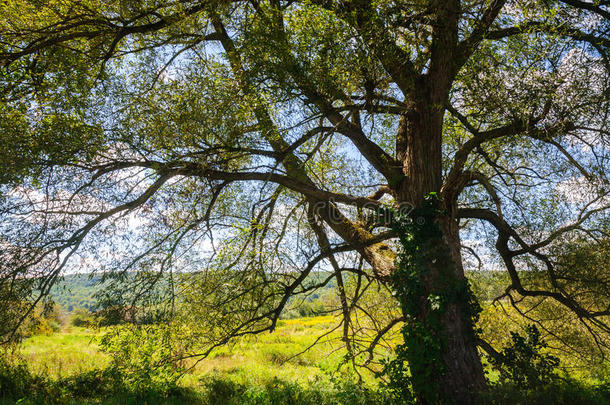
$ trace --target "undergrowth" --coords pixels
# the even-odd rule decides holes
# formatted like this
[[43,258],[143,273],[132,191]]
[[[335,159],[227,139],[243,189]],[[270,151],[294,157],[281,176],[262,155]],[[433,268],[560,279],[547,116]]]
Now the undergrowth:
[[[0,359],[0,404],[109,404],[150,404],[253,405],[396,405],[405,403],[393,398],[390,392],[381,388],[373,388],[358,383],[348,376],[334,377],[329,380],[320,379],[305,385],[277,378],[256,382],[239,382],[229,373],[212,373],[202,376],[197,387],[186,387],[175,386],[171,388],[147,384],[145,390],[137,389],[143,385],[129,385],[127,379],[111,367],[101,370],[96,370],[56,379],[32,374],[24,363]],[[534,405],[557,404],[585,404],[597,405],[610,404],[610,384],[590,385],[574,380],[557,379],[548,384],[527,388],[514,383],[503,383],[492,385],[488,391],[481,394],[479,404],[530,404]]]

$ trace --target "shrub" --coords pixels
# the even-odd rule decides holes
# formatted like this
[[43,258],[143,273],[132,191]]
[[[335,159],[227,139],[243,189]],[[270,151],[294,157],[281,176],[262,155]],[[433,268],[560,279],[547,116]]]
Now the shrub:
[[28,369],[27,364],[19,360],[12,361],[3,356],[0,356],[0,399],[7,399],[18,400],[26,397],[38,402],[54,402],[45,399],[51,399],[58,396],[58,392],[51,385],[49,380],[43,377],[34,375]]
[[217,377],[217,376],[212,375],[203,378],[202,382],[205,389],[205,393],[206,403],[211,404],[225,405],[237,403],[236,400],[243,395],[245,391],[245,387],[237,383],[230,380]]
[[558,380],[554,382],[534,388],[526,389],[514,383],[504,383],[492,385],[487,392],[483,393],[479,399],[478,404],[485,405],[511,405],[516,404],[539,405],[610,405],[610,385],[588,385],[571,379],[566,380]]
[[177,353],[174,347],[170,329],[164,325],[157,325],[137,326],[133,325],[114,328],[101,338],[100,345],[102,350],[112,355],[110,369],[113,374],[120,375],[127,390],[134,393],[149,393],[153,392],[161,396],[167,396],[177,391],[177,382],[181,374],[180,366],[171,361]]
[[120,380],[118,376],[114,375],[108,370],[93,370],[77,374],[63,378],[57,381],[56,384],[60,390],[70,397],[87,398],[101,398],[117,391],[121,391]]
[[71,319],[71,325],[78,327],[90,327],[95,325],[94,315],[87,310],[88,309],[82,308],[75,309]]
[[34,404],[38,405],[63,404],[99,403],[100,399],[106,404],[175,403],[180,404],[200,403],[192,391],[184,388],[176,388],[171,391],[145,390],[140,387],[135,391],[133,385],[128,384],[128,380],[114,368],[88,371],[55,380],[32,374],[24,362],[0,356],[0,404],[7,403]]
[[230,377],[217,374],[213,374],[202,378],[205,394],[205,400],[204,404],[209,405],[370,405],[398,405],[385,392],[364,387],[348,378],[331,378],[330,383],[326,381],[318,381],[304,387],[296,383],[275,378],[261,385],[251,385],[247,386],[234,381]]
[[515,332],[511,332],[512,344],[501,352],[498,358],[491,359],[492,365],[500,372],[500,383],[513,383],[523,388],[530,389],[536,388],[555,381],[557,377],[555,370],[559,364],[559,358],[541,352],[547,347],[546,343],[541,339],[540,334],[535,325],[531,325],[527,327],[525,338]]

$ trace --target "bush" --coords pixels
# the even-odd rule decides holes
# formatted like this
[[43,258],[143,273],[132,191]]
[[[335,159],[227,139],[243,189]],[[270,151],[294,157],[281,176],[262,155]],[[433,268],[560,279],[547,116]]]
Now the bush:
[[500,383],[512,383],[526,389],[534,389],[553,382],[557,379],[556,369],[559,364],[559,358],[541,352],[547,347],[546,343],[541,339],[539,331],[534,325],[529,325],[526,332],[526,337],[522,337],[517,333],[511,331],[512,344],[501,352],[499,357],[491,359],[492,365],[500,372]]
[[228,376],[216,375],[207,375],[202,380],[205,393],[205,405],[370,405],[394,405],[393,400],[384,392],[367,388],[346,378],[342,379],[333,378],[330,383],[319,381],[305,387],[295,383],[275,378],[262,385],[256,385],[246,386],[231,380]]
[[70,397],[85,398],[102,398],[111,393],[119,391],[123,391],[118,376],[114,375],[108,370],[92,370],[60,379],[56,383],[59,389]]
[[[396,405],[405,403],[391,399],[388,392],[368,388],[343,375],[326,380],[316,380],[305,386],[276,378],[260,385],[252,384],[247,385],[234,381],[230,376],[215,374],[202,377],[203,395],[198,396],[190,390],[177,387],[170,392],[163,393],[158,390],[135,390],[129,379],[114,368],[87,372],[56,380],[33,375],[24,363],[0,358],[0,403],[49,404],[81,404],[86,403],[123,404],[181,404],[226,405]],[[479,403],[483,405],[505,405],[514,404],[545,405],[549,404],[560,405],[610,405],[610,384],[592,386],[572,380],[559,380],[530,390],[513,383],[495,384],[480,396]]]
[[90,327],[95,325],[95,320],[93,314],[88,311],[87,309],[83,308],[77,308],[74,312],[71,319],[71,325],[78,327]]
[[170,328],[164,325],[157,325],[137,326],[130,326],[116,327],[101,338],[100,345],[101,350],[112,355],[110,369],[114,375],[120,375],[128,390],[134,393],[155,393],[161,396],[168,396],[177,390],[177,382],[180,376],[181,369],[179,365],[170,361],[176,357],[177,353],[174,347]]
[[156,390],[134,390],[132,385],[126,383],[125,376],[118,373],[112,368],[90,371],[54,380],[44,377],[31,374],[26,364],[20,361],[0,357],[0,403],[18,403],[42,405],[54,404],[97,403],[101,400],[108,404],[172,403],[172,399],[178,404],[201,403],[192,392],[183,388],[176,388],[170,392],[160,392]]
[[205,388],[205,393],[206,403],[213,404],[224,405],[233,404],[235,400],[243,395],[245,391],[245,387],[235,382],[214,376],[203,377],[203,384]]
[[18,333],[21,338],[28,337],[35,335],[50,335],[61,330],[62,325],[65,319],[65,315],[62,311],[60,307],[51,302],[47,302],[47,303],[36,306],[20,327]]
[[10,364],[8,360],[1,358],[0,361],[0,397],[5,398],[19,398],[23,396],[27,393],[33,382],[33,378],[29,372],[25,364],[15,364],[17,365]]
[[57,389],[50,384],[50,380],[40,376],[33,375],[29,370],[26,363],[19,360],[10,360],[0,355],[0,399],[18,400],[27,397],[38,403],[53,402],[46,399],[53,398],[60,396]]
[[595,386],[590,386],[574,380],[568,379],[569,380],[559,381],[529,389],[524,389],[523,387],[513,383],[494,384],[489,390],[481,395],[478,403],[482,405],[510,405],[517,404],[540,405],[610,405],[610,385],[607,384]]

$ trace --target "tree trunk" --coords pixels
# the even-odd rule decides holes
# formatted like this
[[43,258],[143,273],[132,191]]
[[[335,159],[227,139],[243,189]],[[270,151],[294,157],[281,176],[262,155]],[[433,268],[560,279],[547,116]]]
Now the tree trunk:
[[403,329],[406,359],[409,365],[412,386],[418,402],[424,404],[472,404],[475,400],[476,394],[485,387],[485,378],[476,346],[475,320],[478,312],[463,273],[456,222],[448,216],[435,216],[419,214],[425,210],[415,210],[413,240],[407,242],[405,247],[406,255],[401,257],[401,262],[398,267],[395,281],[404,316],[408,320]]
[[[452,259],[447,269],[439,271],[440,275],[446,271],[453,272],[458,285],[466,289],[455,297],[459,300],[451,302],[441,317],[441,323],[447,342],[443,355],[443,364],[445,372],[440,381],[440,386],[445,391],[443,397],[453,397],[456,403],[462,404],[473,403],[474,395],[485,387],[486,381],[476,345],[475,325],[473,318],[475,309],[471,307],[469,286],[466,282],[461,259],[459,234],[456,221],[450,217],[445,217],[438,220],[445,244],[440,248],[449,250]],[[436,289],[443,283],[431,281],[430,292]],[[451,277],[450,273],[445,277]]]
[[[440,193],[442,184],[442,132],[443,108],[437,103],[428,101],[420,103],[403,117],[397,140],[397,156],[403,163],[404,178],[396,191],[400,199],[416,208],[413,212],[413,222],[417,228],[417,246],[408,264],[416,269],[420,286],[410,304],[403,305],[403,311],[406,319],[412,319],[406,324],[405,346],[415,394],[420,403],[448,403],[469,404],[474,402],[474,395],[485,387],[485,378],[476,346],[476,335],[472,318],[473,312],[468,285],[465,279],[461,256],[458,225],[453,215],[455,201],[438,201],[438,215],[432,215],[424,209],[429,193]],[[396,280],[407,288],[415,288],[406,284],[415,282],[408,278]],[[438,359],[433,359],[435,349]]]

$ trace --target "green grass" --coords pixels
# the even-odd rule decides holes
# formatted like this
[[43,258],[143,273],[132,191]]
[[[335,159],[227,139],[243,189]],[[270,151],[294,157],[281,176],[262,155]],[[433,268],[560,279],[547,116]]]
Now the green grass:
[[[212,373],[230,376],[235,381],[242,384],[254,383],[261,384],[274,378],[307,385],[312,381],[327,378],[325,370],[330,371],[336,369],[345,354],[336,335],[331,335],[330,339],[323,339],[310,349],[317,337],[336,324],[332,317],[316,317],[280,321],[276,332],[241,339],[233,344],[219,349],[208,358],[198,363],[192,374],[186,376],[182,379],[187,384],[195,378]],[[369,383],[374,381],[372,375],[367,375]]]
[[[336,371],[344,354],[336,333],[307,350],[317,338],[337,323],[331,316],[281,320],[275,332],[239,339],[232,344],[220,348],[207,358],[197,363],[178,381],[177,386],[161,393],[154,391],[135,391],[125,383],[123,376],[109,371],[110,357],[99,350],[98,341],[105,331],[74,327],[70,327],[58,333],[33,336],[23,342],[19,355],[24,361],[25,366],[21,368],[0,362],[0,405],[16,403],[21,398],[20,404],[169,404],[243,405],[388,405],[397,403],[378,387],[372,373],[363,373],[364,383],[356,383],[353,377]],[[610,386],[595,386],[583,381],[566,380],[530,393],[511,385],[493,386],[480,403],[486,404],[548,404],[610,404]]]
[[[332,317],[315,317],[280,321],[276,332],[246,337],[215,351],[207,358],[196,363],[192,369],[180,379],[179,386],[186,388],[199,389],[203,381],[210,376],[231,380],[237,384],[262,386],[275,379],[306,387],[314,382],[328,381],[330,375],[338,366],[344,354],[336,334],[321,340],[315,346],[310,348],[318,336],[324,333],[337,323]],[[109,356],[99,350],[98,342],[104,331],[70,326],[61,332],[48,335],[37,335],[26,339],[22,345],[20,353],[33,374],[49,376],[54,379],[59,379],[106,367],[110,362]],[[363,374],[370,385],[374,384],[374,379],[371,373]]]
[[[315,317],[280,321],[275,332],[243,338],[229,345],[220,348],[207,358],[196,363],[178,382],[177,391],[168,397],[160,397],[152,393],[144,398],[130,393],[119,393],[109,400],[95,399],[96,386],[105,378],[101,372],[110,362],[109,356],[99,350],[98,341],[105,331],[73,327],[48,335],[39,335],[26,339],[21,346],[20,354],[33,378],[42,378],[45,382],[32,383],[42,387],[39,394],[31,394],[24,403],[45,403],[45,398],[54,397],[61,398],[61,403],[105,403],[109,404],[150,403],[259,404],[355,404],[382,403],[373,399],[375,384],[372,374],[365,374],[366,384],[346,388],[350,380],[336,371],[344,353],[336,334],[321,340],[314,347],[310,348],[318,336],[328,331],[337,321],[331,317]],[[91,389],[94,398],[70,398],[81,390],[81,386]],[[51,387],[52,392],[46,392],[45,384]]]
[[21,354],[32,372],[40,375],[44,374],[56,378],[69,376],[105,367],[109,361],[108,355],[100,351],[97,344],[97,340],[102,332],[76,327],[69,327],[62,331],[48,335],[36,335],[25,340],[21,349]]

